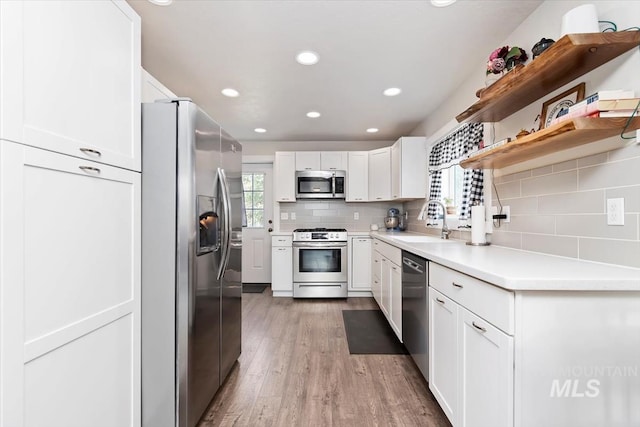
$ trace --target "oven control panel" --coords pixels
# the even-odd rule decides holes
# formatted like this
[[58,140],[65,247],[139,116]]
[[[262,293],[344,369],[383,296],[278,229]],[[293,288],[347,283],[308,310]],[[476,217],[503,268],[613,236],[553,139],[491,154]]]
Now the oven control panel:
[[304,229],[300,230],[294,230],[293,237],[293,241],[347,241],[347,234],[346,230],[342,229]]

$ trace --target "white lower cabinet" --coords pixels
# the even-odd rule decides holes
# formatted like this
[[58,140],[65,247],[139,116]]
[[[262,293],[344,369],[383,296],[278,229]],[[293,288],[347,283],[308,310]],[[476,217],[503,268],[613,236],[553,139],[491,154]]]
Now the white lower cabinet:
[[402,287],[401,250],[393,246],[380,241],[374,238],[373,263],[373,295],[378,304],[398,338],[402,343]]
[[355,236],[349,238],[350,252],[350,272],[349,291],[372,291],[372,270],[371,266],[372,258],[372,239],[368,236]]
[[0,426],[85,426],[88,421],[95,426],[140,426],[140,362],[141,198],[139,173],[15,143],[0,140],[0,295],[0,373]]
[[[514,338],[483,318],[472,312],[470,308],[489,313],[489,317],[499,322],[503,317],[500,308],[506,307],[507,317],[512,318],[514,295],[509,292],[433,263],[430,270],[429,305],[429,388],[454,427],[512,427],[514,423],[513,409],[514,397]],[[486,308],[492,306],[497,308],[493,313]]]
[[381,303],[381,299],[382,291],[381,285],[382,269],[382,257],[379,252],[374,250],[372,253],[372,293],[375,300],[380,307]]
[[457,304],[434,289],[429,287],[429,388],[452,424],[456,425],[455,420],[458,414],[458,374],[459,370],[458,353],[458,314],[459,308]]
[[459,313],[459,341],[458,345],[460,353],[459,368],[459,406],[462,410],[457,425],[465,427],[505,427],[513,425],[514,358],[513,338],[467,310],[461,307]]
[[293,261],[292,236],[272,236],[272,281],[271,285],[273,296],[282,296],[291,297],[293,294]]

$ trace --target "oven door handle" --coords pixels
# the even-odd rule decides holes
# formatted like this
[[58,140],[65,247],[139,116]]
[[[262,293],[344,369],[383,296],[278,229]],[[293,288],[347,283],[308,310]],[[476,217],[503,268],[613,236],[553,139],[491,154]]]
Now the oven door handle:
[[345,242],[293,242],[292,245],[293,247],[314,248],[323,248],[321,249],[328,248],[326,249],[333,248],[342,248],[347,247],[347,243]]

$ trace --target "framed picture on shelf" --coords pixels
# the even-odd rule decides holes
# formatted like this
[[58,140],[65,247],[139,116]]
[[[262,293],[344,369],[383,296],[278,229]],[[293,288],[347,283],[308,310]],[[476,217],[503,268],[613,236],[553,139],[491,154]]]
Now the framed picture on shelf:
[[557,118],[561,111],[567,109],[572,105],[584,99],[585,93],[585,83],[583,82],[554,97],[544,102],[542,108],[539,130],[548,127],[550,123],[553,119]]

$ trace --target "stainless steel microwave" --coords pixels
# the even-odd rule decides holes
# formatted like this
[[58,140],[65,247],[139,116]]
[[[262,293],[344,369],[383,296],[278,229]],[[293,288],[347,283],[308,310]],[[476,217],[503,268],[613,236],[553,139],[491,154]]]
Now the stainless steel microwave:
[[346,187],[346,171],[296,171],[296,199],[344,199]]

